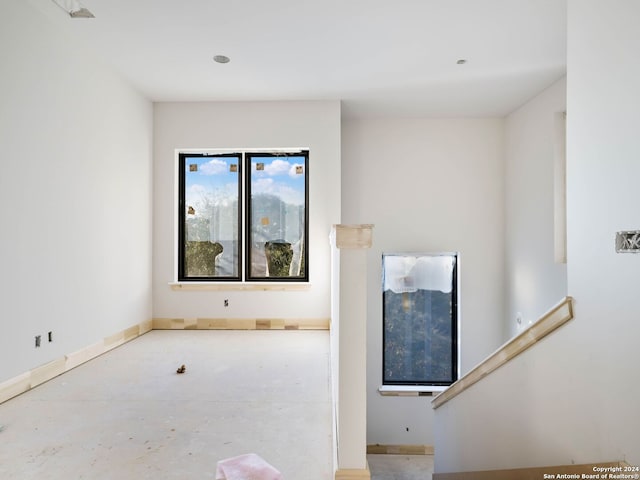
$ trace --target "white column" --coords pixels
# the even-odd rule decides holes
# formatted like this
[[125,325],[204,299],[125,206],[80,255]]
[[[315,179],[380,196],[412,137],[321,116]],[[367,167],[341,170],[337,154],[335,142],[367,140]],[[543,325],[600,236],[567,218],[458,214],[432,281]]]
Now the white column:
[[337,462],[335,476],[335,480],[360,479],[370,479],[366,458],[366,344],[367,294],[367,249],[371,247],[373,225],[335,225],[332,234],[333,260],[334,276],[338,287],[333,292],[332,345],[334,349],[333,359],[334,365],[333,372],[336,432]]

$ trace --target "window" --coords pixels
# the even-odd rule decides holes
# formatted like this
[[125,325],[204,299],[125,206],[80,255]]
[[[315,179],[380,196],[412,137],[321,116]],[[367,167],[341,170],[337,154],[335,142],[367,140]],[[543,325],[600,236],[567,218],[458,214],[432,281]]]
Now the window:
[[394,254],[383,254],[383,385],[413,385],[446,386],[454,382],[458,374],[457,309],[457,254]]
[[292,152],[179,153],[179,178],[178,281],[308,281],[308,150]]

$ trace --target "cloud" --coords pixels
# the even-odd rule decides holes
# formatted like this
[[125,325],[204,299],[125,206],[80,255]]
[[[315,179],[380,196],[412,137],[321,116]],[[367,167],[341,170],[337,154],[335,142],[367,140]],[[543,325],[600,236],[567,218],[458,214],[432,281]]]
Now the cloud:
[[269,163],[264,162],[264,170],[257,170],[256,163],[263,163],[258,161],[252,163],[252,174],[259,176],[269,176],[271,177],[283,175],[287,175],[292,178],[299,178],[303,175],[296,170],[301,167],[304,174],[304,163],[293,163],[280,159],[276,159]]
[[278,197],[286,203],[296,205],[304,205],[304,192],[293,188],[284,184],[275,182],[272,178],[261,178],[252,183],[252,194],[270,194]]
[[285,185],[281,185],[278,192],[278,196],[286,203],[296,205],[304,205],[304,194],[300,191]]
[[214,190],[200,184],[194,184],[189,187],[185,193],[185,198],[187,206],[193,206],[196,210],[196,214],[200,214],[212,205],[229,205],[237,201],[238,191],[237,183],[230,183],[222,185],[220,188]]
[[198,184],[194,184],[189,187],[185,193],[185,197],[186,203],[190,206],[200,206],[208,193],[206,187]]
[[228,171],[227,163],[225,161],[214,158],[208,162],[200,165],[199,169],[202,174],[207,175],[215,175],[225,173]]
[[[292,166],[290,162],[278,159],[276,159],[269,163],[257,161],[252,163],[252,172],[263,173],[269,176],[276,176],[290,174]],[[257,163],[264,163],[264,171],[258,171],[256,167]]]
[[285,174],[289,171],[291,164],[287,161],[276,159],[269,164],[265,166],[265,171],[268,175],[273,176]]
[[267,178],[263,178],[255,181],[252,185],[252,193],[273,193],[273,187],[275,183],[273,179]]
[[192,197],[199,197],[204,195],[207,193],[207,189],[205,186],[198,184],[194,184],[189,187],[187,192],[187,196]]

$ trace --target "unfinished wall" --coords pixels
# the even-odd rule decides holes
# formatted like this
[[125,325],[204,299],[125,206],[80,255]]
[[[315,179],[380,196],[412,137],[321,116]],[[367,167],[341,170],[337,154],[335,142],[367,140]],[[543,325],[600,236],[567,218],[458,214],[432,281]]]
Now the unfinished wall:
[[[152,105],[118,77],[93,54],[58,28],[55,19],[65,14],[50,1],[38,8],[23,0],[0,1],[0,57],[2,61],[0,80],[0,136],[2,172],[0,176],[0,217],[4,223],[0,244],[2,327],[0,338],[0,382],[103,339],[107,336],[149,319],[151,314],[151,157]],[[42,335],[42,347],[34,348],[34,335]],[[53,331],[53,342],[49,343],[46,337],[48,331]]]
[[[640,335],[640,297],[638,293],[638,275],[640,271],[640,255],[615,253],[614,238],[618,230],[640,230],[640,212],[638,208],[638,180],[640,176],[640,142],[637,127],[640,122],[640,64],[627,60],[640,50],[640,35],[636,21],[640,16],[640,3],[628,0],[616,0],[608,2],[569,0],[567,169],[568,173],[568,293],[576,298],[576,331],[572,338],[575,360],[564,372],[575,378],[586,398],[584,412],[573,410],[563,423],[565,430],[578,423],[586,423],[588,431],[583,452],[596,460],[603,458],[624,459],[635,465],[640,464],[640,444],[637,439],[640,423],[637,413],[637,401],[640,397],[640,385],[637,381],[637,354]],[[593,396],[590,390],[594,383],[603,381],[611,388],[598,389]]]
[[640,229],[640,217],[637,206],[637,182],[640,177],[640,142],[636,131],[640,120],[640,68],[636,62],[629,61],[640,48],[640,37],[635,20],[640,17],[640,4],[633,1],[568,0],[567,134],[568,293],[575,298],[575,318],[529,350],[438,409],[435,416],[436,448],[435,471],[443,472],[589,463],[624,460],[633,465],[640,463],[640,445],[637,440],[640,423],[637,413],[640,386],[637,381],[637,340],[640,336],[637,277],[640,270],[640,255],[615,253],[615,231]]
[[371,119],[343,121],[342,139],[343,223],[371,223],[375,225],[373,246],[368,255],[367,436],[367,443],[433,445],[433,413],[430,407],[430,397],[381,397],[377,390],[382,380],[382,317],[381,254],[387,251],[412,251],[423,252],[460,251],[461,366],[463,374],[497,347],[502,342],[503,268],[503,121],[498,119]]
[[[153,267],[154,318],[284,318],[289,319],[330,318],[331,265],[329,236],[332,224],[340,223],[340,104],[336,101],[322,102],[273,102],[157,103],[154,107],[154,257]],[[175,264],[177,217],[176,149],[197,148],[282,148],[287,147],[309,147],[309,256],[310,288],[306,291],[173,291],[169,284],[176,279]],[[229,307],[224,308],[224,299],[229,299]]]
[[[566,111],[566,78],[562,78],[518,109],[507,116],[505,123],[505,281],[506,295],[505,318],[505,340],[512,337],[531,322],[536,320],[567,294],[566,264],[554,262],[554,178],[555,115]],[[516,322],[517,314],[521,314],[521,324]]]

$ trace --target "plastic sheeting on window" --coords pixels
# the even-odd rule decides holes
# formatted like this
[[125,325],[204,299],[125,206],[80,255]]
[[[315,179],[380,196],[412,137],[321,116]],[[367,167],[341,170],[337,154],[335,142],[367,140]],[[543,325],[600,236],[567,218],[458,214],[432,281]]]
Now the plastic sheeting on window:
[[383,254],[383,290],[390,290],[396,293],[414,292],[420,290],[440,291],[447,294],[452,291],[455,254],[420,254],[401,253],[397,254]]

